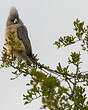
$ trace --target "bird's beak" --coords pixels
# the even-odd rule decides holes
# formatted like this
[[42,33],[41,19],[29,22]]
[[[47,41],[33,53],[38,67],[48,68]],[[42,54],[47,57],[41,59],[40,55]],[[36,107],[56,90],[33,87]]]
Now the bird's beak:
[[18,22],[17,18],[15,18],[14,23],[15,24],[19,23]]

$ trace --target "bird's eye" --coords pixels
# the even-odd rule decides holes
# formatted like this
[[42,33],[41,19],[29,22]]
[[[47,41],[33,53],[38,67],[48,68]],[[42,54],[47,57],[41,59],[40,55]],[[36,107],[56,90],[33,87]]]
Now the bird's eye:
[[17,24],[18,22],[17,18],[15,18],[13,22],[15,23],[13,24]]
[[13,18],[12,20],[11,18],[11,22],[14,22]]

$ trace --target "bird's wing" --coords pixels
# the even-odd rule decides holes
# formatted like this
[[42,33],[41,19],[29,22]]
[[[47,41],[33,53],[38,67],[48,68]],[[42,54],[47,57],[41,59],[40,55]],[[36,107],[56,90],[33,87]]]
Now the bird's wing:
[[23,43],[26,50],[27,57],[28,55],[30,57],[31,54],[32,56],[32,50],[31,43],[28,37],[28,33],[26,27],[23,25],[21,25],[21,26],[17,28],[17,33],[19,40],[21,40]]

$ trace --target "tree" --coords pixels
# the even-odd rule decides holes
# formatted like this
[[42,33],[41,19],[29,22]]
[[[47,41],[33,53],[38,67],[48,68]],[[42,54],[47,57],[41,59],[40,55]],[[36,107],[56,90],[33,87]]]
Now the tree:
[[[84,68],[79,65],[82,63],[81,58],[82,53],[79,50],[79,53],[75,52],[71,52],[71,53],[68,59],[68,65],[65,66],[67,67],[62,67],[60,61],[55,69],[56,70],[51,69],[50,67],[43,64],[35,65],[34,65],[27,61],[23,61],[22,59],[18,58],[16,58],[13,54],[7,55],[7,51],[4,45],[3,50],[1,63],[2,61],[1,67],[6,67],[6,68],[10,67],[14,68],[14,72],[11,73],[15,75],[15,77],[10,79],[13,80],[17,78],[21,75],[22,75],[25,77],[31,77],[30,82],[25,85],[29,87],[29,88],[27,91],[27,93],[23,95],[23,100],[26,102],[23,104],[26,104],[30,103],[34,100],[41,98],[42,104],[42,108],[46,109],[47,108],[50,110],[88,110],[88,102],[87,93],[85,89],[88,85],[88,71],[81,71],[80,67],[82,68]],[[86,52],[88,49],[88,26],[85,26],[84,23],[77,19],[74,22],[74,27],[75,33],[74,37],[73,35],[60,37],[59,36],[58,41],[55,41],[54,45],[58,47],[59,48],[66,47],[66,46],[75,44],[79,41],[82,48],[81,49]],[[18,44],[14,41],[14,35],[12,32],[9,36],[9,40],[7,42],[9,45],[19,46],[19,42]],[[38,60],[37,55],[33,55],[33,56],[37,62]],[[75,69],[75,71],[69,69],[72,65]],[[64,81],[65,85],[62,84]]]

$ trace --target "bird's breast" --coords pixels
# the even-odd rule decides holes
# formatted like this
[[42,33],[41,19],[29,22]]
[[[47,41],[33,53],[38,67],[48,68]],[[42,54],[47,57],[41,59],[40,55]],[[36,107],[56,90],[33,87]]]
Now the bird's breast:
[[[6,48],[9,54],[10,52],[11,54],[12,49],[14,50],[12,51],[16,54],[17,51],[17,54],[22,51],[26,52],[25,51],[25,48],[21,40],[19,40],[17,33],[17,31],[18,25],[11,25],[6,28],[5,38],[6,42],[9,41],[10,41],[11,44],[11,45],[7,43],[6,44]],[[11,36],[15,38],[13,39],[14,38],[10,39],[11,35],[13,35]],[[12,43],[11,41],[9,40],[12,40]]]

